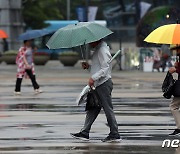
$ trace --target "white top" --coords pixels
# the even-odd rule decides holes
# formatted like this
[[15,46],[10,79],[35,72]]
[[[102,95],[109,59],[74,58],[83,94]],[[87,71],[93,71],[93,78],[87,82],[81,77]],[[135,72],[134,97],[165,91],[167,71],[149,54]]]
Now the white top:
[[94,86],[96,87],[102,84],[107,81],[107,80],[111,78],[111,71],[112,67],[111,63],[108,62],[111,60],[112,56],[111,56],[109,47],[105,42],[101,42],[96,48],[93,49],[95,50],[92,56],[92,63],[90,72],[91,74],[91,78],[95,81]]
[[30,65],[32,65],[33,61],[33,55],[32,48],[30,47],[26,47],[26,51],[25,55],[28,63]]

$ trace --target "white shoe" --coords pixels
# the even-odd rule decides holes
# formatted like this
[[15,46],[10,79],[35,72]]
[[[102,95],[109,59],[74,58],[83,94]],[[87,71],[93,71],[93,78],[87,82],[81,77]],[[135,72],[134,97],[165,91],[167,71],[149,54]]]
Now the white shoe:
[[38,94],[44,92],[40,89],[35,89],[35,94]]
[[17,95],[21,95],[21,92],[18,92],[14,91],[14,94]]

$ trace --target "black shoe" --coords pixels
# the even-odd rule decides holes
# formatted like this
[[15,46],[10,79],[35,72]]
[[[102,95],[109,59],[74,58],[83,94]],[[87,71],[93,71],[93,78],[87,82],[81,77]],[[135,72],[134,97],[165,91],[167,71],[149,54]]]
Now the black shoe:
[[70,133],[70,135],[74,138],[79,139],[85,141],[89,141],[89,136],[87,135],[85,135],[80,132],[81,133],[74,133],[76,134]]
[[120,142],[122,139],[119,137],[115,137],[107,136],[106,138],[101,141],[104,142],[108,142],[106,143],[116,142]]
[[180,135],[180,129],[175,129],[173,133],[169,134],[169,136],[173,136]]

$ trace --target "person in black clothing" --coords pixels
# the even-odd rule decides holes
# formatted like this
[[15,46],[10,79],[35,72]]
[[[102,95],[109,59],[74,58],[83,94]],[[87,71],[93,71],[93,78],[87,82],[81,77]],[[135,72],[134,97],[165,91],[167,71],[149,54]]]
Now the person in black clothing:
[[[180,114],[179,110],[180,104],[180,97],[177,97],[175,95],[171,103],[170,104],[170,109],[174,118],[176,125],[176,129],[170,134],[168,134],[172,136],[176,135],[180,135]],[[177,61],[174,65],[174,67],[169,68],[169,71],[171,74],[176,73],[178,74],[178,80],[180,80],[180,62],[178,59]],[[180,46],[178,46],[171,49],[172,50],[176,50],[177,52],[177,57],[180,58]]]
[[3,52],[8,51],[8,43],[6,39],[6,38],[1,39],[3,40]]

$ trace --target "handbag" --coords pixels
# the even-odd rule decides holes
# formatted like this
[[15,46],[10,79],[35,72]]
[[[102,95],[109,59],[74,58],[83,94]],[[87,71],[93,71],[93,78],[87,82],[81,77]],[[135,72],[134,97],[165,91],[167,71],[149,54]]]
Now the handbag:
[[176,81],[176,80],[173,79],[173,77],[171,73],[167,72],[167,73],[162,85],[162,91],[164,92],[163,95],[166,99],[170,99],[174,92],[174,85]]
[[96,90],[97,89],[93,89],[91,88],[87,95],[87,102],[85,107],[85,111],[86,111],[96,108],[101,108],[101,105],[99,96]]
[[173,94],[174,97],[174,86],[177,80],[175,80],[173,79],[165,90],[163,94],[163,95],[166,99],[170,99]]

